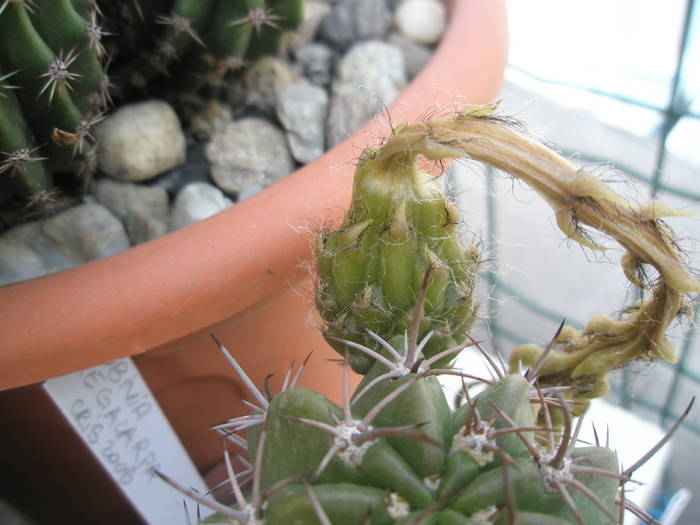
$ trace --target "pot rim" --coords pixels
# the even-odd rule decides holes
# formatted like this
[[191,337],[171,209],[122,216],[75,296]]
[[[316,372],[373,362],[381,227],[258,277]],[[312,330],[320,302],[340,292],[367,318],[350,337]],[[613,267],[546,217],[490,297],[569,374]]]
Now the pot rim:
[[138,354],[168,344],[230,318],[273,297],[308,275],[313,231],[330,222],[337,223],[350,200],[354,161],[363,148],[390,132],[390,123],[418,120],[429,112],[466,104],[491,102],[502,84],[507,52],[507,30],[505,0],[452,0],[448,27],[432,59],[386,111],[315,161],[254,196],[210,218],[106,258],[44,276],[0,287],[0,390],[31,384],[115,359]]

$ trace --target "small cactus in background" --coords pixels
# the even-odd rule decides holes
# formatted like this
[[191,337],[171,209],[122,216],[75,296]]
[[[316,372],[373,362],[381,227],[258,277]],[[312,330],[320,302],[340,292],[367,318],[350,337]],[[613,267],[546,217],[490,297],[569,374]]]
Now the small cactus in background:
[[175,77],[184,91],[211,85],[222,85],[228,73],[242,66],[246,58],[276,51],[283,31],[297,26],[302,18],[303,0],[246,0],[233,2],[224,0],[194,0],[115,2],[88,0],[4,0],[0,4],[0,118],[0,205],[16,194],[38,204],[51,200],[54,174],[70,174],[76,183],[86,185],[96,166],[94,139],[90,129],[103,118],[111,104],[113,91],[125,95],[137,89],[153,91],[158,88],[157,77]]
[[[588,400],[607,391],[606,373],[636,359],[674,360],[674,353],[664,334],[672,319],[682,313],[686,293],[700,291],[700,285],[687,269],[676,248],[674,235],[658,218],[677,213],[661,204],[635,205],[625,202],[595,176],[579,171],[550,150],[518,133],[493,114],[494,106],[478,106],[441,119],[397,127],[381,148],[369,149],[361,156],[356,171],[352,204],[339,230],[322,232],[317,243],[318,290],[317,303],[326,323],[325,336],[342,357],[344,394],[340,406],[314,391],[296,386],[303,366],[294,374],[290,368],[277,395],[258,390],[225,347],[214,339],[252,394],[251,413],[216,426],[233,445],[249,453],[249,468],[236,474],[228,450],[225,459],[235,504],[230,508],[159,475],[196,500],[218,511],[205,523],[360,525],[372,524],[435,525],[519,524],[524,525],[595,525],[621,522],[625,509],[656,524],[646,512],[625,499],[624,488],[635,472],[659,447],[622,472],[615,452],[605,444],[581,445],[578,438]],[[499,354],[494,360],[466,333],[474,316],[473,288],[478,257],[473,247],[462,245],[453,227],[459,219],[435,180],[421,171],[417,163],[419,154],[431,160],[469,156],[509,172],[535,189],[554,208],[560,228],[573,240],[597,249],[584,226],[606,233],[628,250],[622,261],[628,280],[641,289],[643,299],[619,320],[596,316],[582,335],[563,325],[546,348],[525,345],[514,350],[509,366]],[[491,364],[492,378],[477,377],[448,364],[462,351],[481,351]],[[465,404],[452,410],[436,377],[445,373],[462,377]],[[659,278],[652,284],[640,281],[637,270],[642,263],[655,267]],[[349,367],[364,375],[353,394],[349,389]],[[484,389],[475,396],[469,389],[476,384]],[[241,487],[251,481],[249,496]]]

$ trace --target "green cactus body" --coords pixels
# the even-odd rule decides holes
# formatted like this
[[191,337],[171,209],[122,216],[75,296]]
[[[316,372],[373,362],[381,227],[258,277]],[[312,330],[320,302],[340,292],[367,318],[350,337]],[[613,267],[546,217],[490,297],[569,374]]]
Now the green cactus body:
[[200,36],[201,31],[205,28],[207,17],[213,0],[176,0],[169,16],[161,16],[158,22],[166,26],[166,32],[160,36],[159,54],[162,61],[161,67],[165,68],[171,61],[183,56],[189,47],[196,43],[205,46]]
[[[305,424],[288,418],[306,418],[329,425],[333,424],[332,414],[339,417],[342,410],[319,393],[302,389],[291,389],[275,397],[272,402],[268,413],[267,436],[263,461],[262,489],[266,489],[276,483],[293,475],[306,472],[313,472],[333,443],[333,437],[319,428],[309,428]],[[362,481],[363,475],[359,470],[349,467],[338,458],[334,458],[324,471],[321,480],[329,482]]]
[[269,54],[273,54],[279,50],[282,44],[283,31],[295,28],[303,21],[303,0],[267,0],[265,4],[269,14],[270,22],[262,27],[261,31],[253,33],[247,53],[249,57],[254,58]]
[[83,17],[86,18],[90,12],[91,8],[94,4],[94,0],[72,0],[73,7],[78,14]]
[[[0,68],[13,73],[9,81],[18,88],[16,94],[22,111],[2,114],[18,129],[31,129],[31,133],[25,133],[25,149],[34,152],[33,158],[41,158],[44,164],[40,169],[39,162],[33,162],[30,169],[12,178],[22,179],[5,197],[17,194],[33,199],[50,189],[51,178],[49,174],[57,171],[77,173],[83,168],[86,155],[91,151],[86,141],[92,121],[99,113],[100,90],[102,77],[102,69],[95,50],[91,48],[87,32],[87,23],[68,0],[45,1],[10,3],[0,15],[0,31],[4,36],[0,45]],[[5,135],[0,138],[0,151],[10,153],[10,142]],[[20,116],[27,124],[19,124]]]
[[87,116],[90,112],[98,111],[99,90],[103,71],[96,49],[91,46],[86,19],[81,16],[75,9],[70,0],[41,1],[36,11],[34,23],[39,33],[55,55],[59,56],[71,53],[75,55],[75,59],[71,65],[71,71],[78,75],[72,87],[72,98],[82,114]]
[[[508,422],[499,417],[495,407],[507,414],[514,423],[520,427],[530,427],[535,425],[534,413],[529,396],[532,388],[522,376],[515,374],[506,377],[481,393],[475,400],[475,405],[482,420],[487,421],[495,418],[494,430],[499,430],[508,427]],[[499,448],[513,457],[518,457],[528,453],[519,436],[513,434],[503,434],[496,438],[495,442]],[[456,436],[463,431],[469,414],[470,406],[466,404],[455,411],[450,428],[450,436]],[[520,434],[528,439],[532,439],[531,432],[525,431]]]
[[[600,447],[574,448],[566,454],[563,469],[550,468],[548,451],[535,442],[530,426],[534,423],[534,412],[529,408],[535,392],[522,376],[507,376],[487,389],[470,404],[471,415],[463,408],[443,415],[444,394],[431,377],[408,375],[391,383],[393,393],[403,385],[402,391],[387,403],[387,390],[376,389],[362,399],[367,405],[374,396],[384,395],[372,408],[381,405],[369,422],[361,407],[336,405],[318,393],[302,388],[290,388],[273,397],[265,416],[265,440],[260,451],[260,433],[255,433],[256,453],[261,454],[261,490],[267,490],[291,480],[290,485],[273,492],[258,520],[263,524],[292,523],[306,524],[321,523],[307,491],[312,490],[321,508],[333,525],[428,523],[451,525],[486,523],[485,515],[495,519],[505,511],[503,461],[486,453],[487,442],[495,452],[507,454],[515,466],[508,466],[517,512],[527,513],[531,520],[540,515],[554,524],[575,523],[575,514],[591,525],[606,523],[606,516],[582,491],[590,492],[612,514],[618,486],[617,458],[612,451]],[[516,436],[507,434],[471,444],[473,455],[457,445],[462,444],[464,422],[475,413],[498,423],[481,422],[501,430],[518,420],[518,426],[529,429],[520,434],[538,451],[538,459],[533,458],[525,447],[516,447],[501,438]],[[576,483],[584,489],[568,489],[576,510],[572,512],[555,489],[548,487],[550,483]],[[576,464],[603,471],[611,477],[577,471]],[[305,476],[310,484],[308,490],[298,480]],[[493,406],[501,408],[508,418],[500,417]],[[237,508],[246,511],[245,504]]]
[[207,50],[218,58],[235,57],[243,57],[249,46],[254,27],[249,17],[252,10],[264,9],[265,0],[246,0],[238,2],[217,2],[211,19],[213,26],[210,36],[207,41]]
[[[564,519],[539,513],[527,512],[518,512],[518,523],[521,525],[572,525],[572,522]],[[508,517],[505,513],[501,513],[493,524],[496,525],[509,525]]]
[[297,27],[303,18],[303,0],[242,0],[235,2],[220,0],[209,0],[211,5],[204,19],[204,24],[195,24],[202,27],[202,38],[198,46],[189,53],[184,60],[189,65],[176,76],[182,83],[183,90],[191,90],[193,84],[198,89],[212,86],[215,90],[224,87],[229,73],[243,68],[247,63],[265,54],[273,54],[279,52],[284,32]]
[[[444,446],[450,418],[450,410],[441,387],[434,376],[418,380],[376,416],[376,425],[384,427],[393,427],[426,423],[419,430],[428,441],[423,441],[412,438],[405,438],[400,436],[388,438],[391,443],[406,459],[422,479],[440,472],[444,459]],[[409,374],[397,380],[381,382],[353,405],[354,411],[363,417],[381,401],[403,384],[416,378],[415,374]],[[367,379],[372,377],[371,371],[357,389],[362,389]]]
[[[542,469],[532,458],[524,458],[517,461],[517,468],[513,469],[513,486],[518,509],[566,519],[573,521],[574,516],[560,495],[553,489],[549,488],[543,480]],[[493,469],[483,473],[474,480],[456,496],[452,504],[453,508],[467,514],[472,514],[489,506],[502,507],[504,502],[504,495],[502,473],[498,470]],[[589,490],[596,494],[610,512],[614,511],[614,500],[617,493],[618,481],[611,478],[598,476],[583,480],[584,474],[574,474],[573,479],[579,481]],[[584,458],[586,465],[602,469],[613,474],[618,474],[616,454],[608,449],[593,448],[589,450],[583,449],[571,454],[573,458]],[[591,502],[578,491],[570,489],[562,489],[568,490],[584,523],[607,523],[600,515],[600,509],[587,504]],[[616,522],[608,518],[607,522]]]
[[[314,487],[314,491],[327,515],[333,525],[352,525],[365,523],[368,517],[373,525],[390,525],[395,522],[387,510],[385,491],[376,488],[346,484],[323,484]],[[265,525],[310,525],[319,523],[306,491],[302,485],[288,487],[279,491],[269,501],[265,516]]]
[[23,115],[19,102],[13,90],[8,87],[10,79],[2,76],[0,72],[0,131],[0,203],[14,193],[29,196],[48,189],[49,179],[38,153],[34,149],[34,143],[31,130]]
[[[668,209],[626,206],[587,174],[574,169],[553,153],[520,136],[497,119],[489,119],[491,107],[473,107],[450,118],[397,128],[381,149],[365,152],[357,166],[351,206],[340,229],[321,233],[316,244],[318,283],[316,298],[329,343],[343,356],[343,399],[340,405],[311,390],[297,387],[289,371],[279,394],[264,396],[243,373],[233,357],[217,342],[258,403],[253,413],[218,426],[233,432],[246,430],[254,472],[251,497],[244,496],[229,462],[229,478],[238,503],[228,509],[198,494],[187,494],[216,509],[221,517],[238,524],[401,525],[601,525],[617,523],[623,506],[647,521],[650,517],[619,495],[640,463],[621,473],[615,452],[603,446],[579,446],[580,415],[609,370],[647,352],[650,345],[665,341],[663,333],[678,309],[683,292],[700,291],[700,285],[687,271],[673,244],[656,235],[660,226],[647,223]],[[582,335],[562,327],[547,348],[521,347],[515,354],[528,371],[509,374],[503,358],[490,361],[493,380],[480,378],[446,365],[465,347],[478,344],[464,333],[474,317],[472,291],[478,260],[472,248],[461,245],[455,227],[459,220],[436,180],[420,170],[415,160],[419,152],[431,160],[468,154],[514,172],[528,182],[562,213],[572,205],[571,215],[615,238],[631,252],[624,264],[647,262],[660,270],[659,282],[649,293],[650,297],[621,322],[597,316]],[[474,396],[463,382],[465,404],[451,409],[436,376],[447,373],[480,383],[482,390]],[[349,392],[349,367],[365,375],[353,393]],[[660,356],[670,358],[670,348],[655,349]]]
[[[356,172],[351,206],[339,230],[325,232],[317,242],[318,282],[316,297],[318,308],[326,324],[325,333],[330,344],[340,352],[346,352],[346,346],[333,338],[349,340],[377,350],[381,350],[365,330],[371,330],[387,341],[407,331],[413,317],[419,290],[426,273],[430,269],[418,338],[425,337],[430,330],[435,332],[423,352],[428,357],[464,341],[464,336],[474,317],[475,309],[472,293],[478,262],[477,250],[460,242],[457,230],[457,212],[443,194],[440,181],[419,169],[417,156],[408,154],[389,163],[376,161],[368,154],[362,157]],[[374,362],[369,356],[350,348],[350,361],[354,370],[366,374]]]
[[5,35],[0,46],[0,61],[4,71],[18,71],[11,80],[18,86],[22,87],[17,94],[24,113],[33,130],[38,144],[42,145],[42,153],[51,158],[59,168],[71,168],[73,157],[73,148],[60,145],[56,141],[56,130],[72,134],[78,129],[81,119],[81,113],[74,103],[70,92],[72,85],[77,80],[70,68],[68,55],[56,56],[36,29],[28,9],[23,3],[10,5],[0,16],[0,32]]

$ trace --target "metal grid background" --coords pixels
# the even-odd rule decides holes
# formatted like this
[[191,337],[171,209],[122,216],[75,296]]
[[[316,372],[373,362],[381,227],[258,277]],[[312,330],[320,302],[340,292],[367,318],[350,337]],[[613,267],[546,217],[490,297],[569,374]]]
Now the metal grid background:
[[[621,102],[656,111],[663,116],[663,124],[658,137],[657,151],[651,177],[639,172],[626,165],[624,159],[601,159],[590,155],[578,156],[581,160],[592,163],[613,161],[618,169],[638,181],[646,190],[649,198],[667,195],[675,196],[691,202],[700,203],[700,193],[676,185],[664,176],[668,156],[667,141],[676,124],[683,118],[700,119],[700,115],[692,112],[689,95],[682,90],[684,72],[693,65],[686,62],[691,24],[696,13],[695,0],[687,0],[674,75],[671,80],[669,103],[664,107],[654,106],[633,97],[582,87],[548,78],[541,77],[510,65],[520,73],[542,82],[581,90]],[[685,331],[682,342],[678,347],[678,361],[675,365],[663,362],[654,365],[665,368],[672,378],[666,391],[650,398],[635,396],[629,391],[635,372],[625,369],[613,384],[613,394],[618,396],[617,401],[626,408],[635,409],[642,408],[653,413],[662,427],[666,428],[681,414],[677,407],[686,404],[688,399],[680,399],[682,382],[689,386],[690,390],[700,391],[700,374],[688,367],[691,355],[700,351],[699,326],[694,322]],[[491,271],[485,275],[492,294],[514,298],[519,305],[538,317],[555,325],[562,321],[562,312],[553,310],[538,298],[531,297],[500,277],[499,272]],[[499,207],[503,205],[496,196],[495,175],[487,171],[486,178],[486,219],[488,234],[485,240],[485,248],[489,258],[497,267],[499,258],[497,239],[499,234],[497,230]],[[490,331],[497,346],[505,347],[530,342],[513,331],[506,320],[502,319],[498,309],[494,308],[488,312]],[[683,427],[700,436],[700,420],[690,417]],[[586,320],[567,318],[567,323],[582,329]],[[563,150],[565,157],[575,153]],[[700,182],[700,166],[697,174]],[[700,312],[696,303],[696,315]]]

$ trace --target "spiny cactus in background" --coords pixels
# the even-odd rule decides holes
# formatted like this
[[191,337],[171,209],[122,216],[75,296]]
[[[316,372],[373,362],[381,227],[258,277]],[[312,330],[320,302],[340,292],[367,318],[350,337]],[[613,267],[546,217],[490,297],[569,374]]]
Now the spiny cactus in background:
[[67,172],[78,173],[90,165],[92,149],[88,142],[90,126],[100,118],[101,108],[102,69],[95,49],[95,40],[90,38],[87,21],[77,14],[69,0],[56,0],[44,2],[4,2],[0,11],[0,32],[3,36],[0,46],[0,92],[2,97],[3,127],[0,137],[1,201],[11,196],[11,189],[25,196],[47,195],[53,172]]
[[[666,437],[638,462],[621,472],[616,453],[605,444],[580,446],[578,436],[589,399],[606,391],[606,373],[634,359],[673,359],[673,350],[663,334],[673,318],[683,312],[684,295],[700,288],[678,254],[673,234],[658,218],[676,213],[657,203],[639,206],[627,203],[594,176],[577,170],[550,150],[518,133],[493,114],[494,106],[478,106],[441,119],[397,127],[381,148],[367,150],[358,160],[352,203],[340,230],[323,232],[317,246],[319,290],[317,301],[328,327],[326,336],[343,358],[343,398],[341,406],[297,384],[303,365],[293,377],[291,366],[277,395],[258,390],[225,347],[214,339],[253,396],[250,415],[235,418],[216,427],[231,443],[249,453],[249,468],[236,474],[228,450],[225,459],[235,504],[230,508],[159,475],[197,501],[218,511],[204,523],[360,525],[473,525],[484,524],[557,525],[621,523],[625,509],[654,524],[656,520],[625,498],[624,488],[636,470],[663,445],[690,410],[691,404]],[[642,289],[644,299],[620,321],[597,316],[582,335],[562,326],[546,349],[530,346],[515,349],[509,367],[498,353],[493,360],[466,332],[474,311],[472,295],[477,259],[472,248],[461,245],[453,229],[458,217],[435,181],[419,170],[418,155],[434,160],[467,156],[508,171],[534,188],[554,208],[560,228],[572,239],[597,249],[584,225],[609,235],[628,251],[622,261],[631,282]],[[491,380],[448,365],[450,361],[464,350],[481,351],[492,367]],[[446,373],[462,377],[465,404],[452,410],[436,377]],[[642,283],[633,267],[652,265],[659,273],[655,284]],[[349,386],[349,366],[365,375],[352,395]],[[469,305],[457,314],[453,305],[460,300]],[[242,486],[251,481],[250,497],[245,497]],[[470,387],[479,385],[483,390],[473,396]]]
[[138,88],[154,92],[158,75],[180,77],[179,86],[222,85],[227,74],[243,65],[244,59],[276,51],[283,31],[299,25],[303,12],[303,0],[194,0],[115,2],[88,0],[7,0],[0,2],[0,132],[0,205],[17,194],[39,204],[50,201],[54,173],[67,173],[85,184],[96,168],[95,145],[90,131],[110,107],[114,89],[124,94]]
[[152,78],[158,75],[167,79],[168,88],[174,83],[184,91],[192,92],[204,86],[222,87],[230,73],[240,69],[247,61],[279,50],[284,31],[297,27],[303,18],[303,0],[174,0],[168,8],[157,2],[142,0],[138,2],[97,2],[103,14],[104,25],[107,32],[120,34],[122,38],[111,38],[106,41],[107,52],[112,58],[112,68],[119,90],[153,89]]

